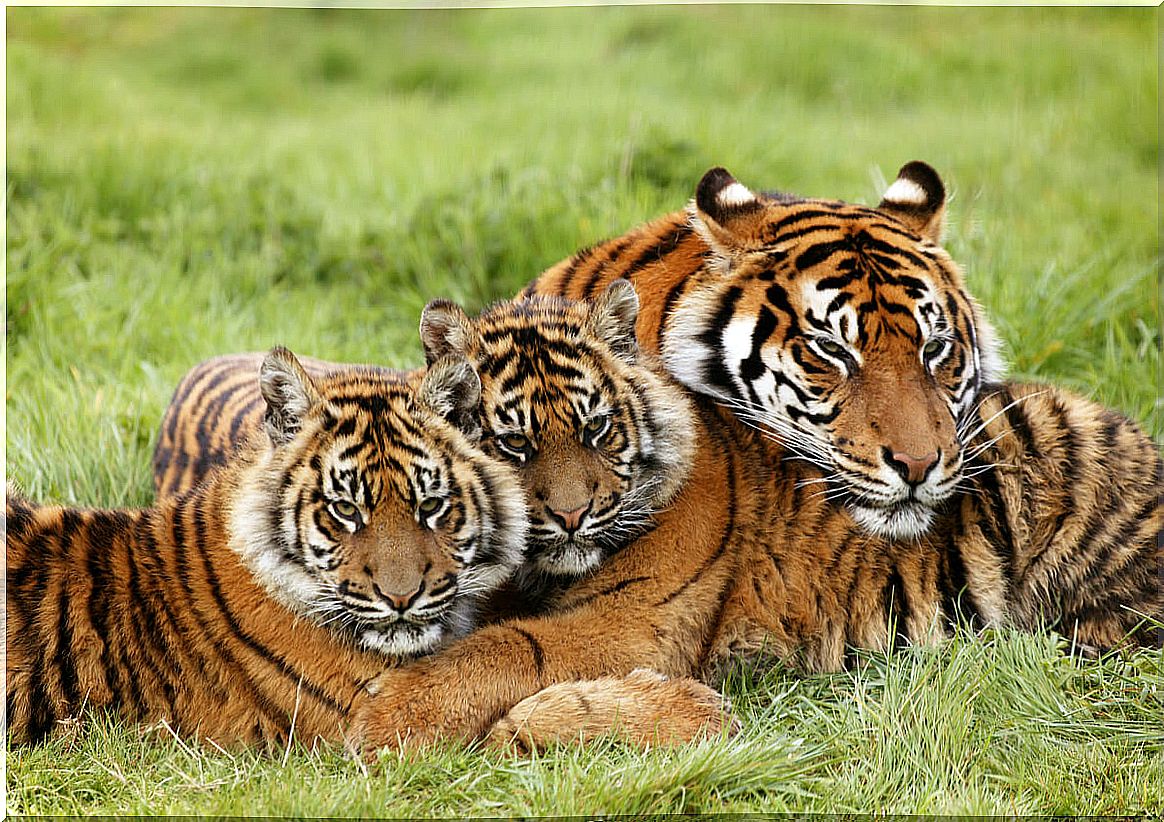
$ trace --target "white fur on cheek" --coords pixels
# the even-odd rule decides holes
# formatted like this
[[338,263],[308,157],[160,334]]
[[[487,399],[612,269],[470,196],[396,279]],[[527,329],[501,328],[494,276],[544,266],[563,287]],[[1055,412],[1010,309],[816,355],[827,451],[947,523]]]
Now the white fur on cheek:
[[700,338],[709,325],[709,318],[714,316],[716,297],[709,289],[688,296],[677,308],[668,322],[668,330],[664,337],[662,349],[663,359],[667,369],[676,380],[697,392],[718,396],[719,392],[707,385],[704,376],[704,365],[717,354]]
[[725,363],[734,364],[741,362],[752,355],[753,336],[757,320],[754,315],[745,314],[732,319],[721,333],[721,342]]
[[271,504],[271,494],[252,478],[241,483],[243,490],[236,499],[229,518],[230,547],[239,554],[257,580],[276,601],[298,614],[306,614],[311,606],[319,597],[319,582],[303,567],[287,561],[283,556],[270,529],[268,514]]

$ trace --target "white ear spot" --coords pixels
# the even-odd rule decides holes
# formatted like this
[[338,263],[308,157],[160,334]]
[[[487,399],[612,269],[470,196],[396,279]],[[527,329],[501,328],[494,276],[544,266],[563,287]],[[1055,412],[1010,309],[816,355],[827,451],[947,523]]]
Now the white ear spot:
[[729,207],[742,205],[755,201],[755,195],[745,186],[738,182],[733,182],[720,191],[716,196],[720,204],[725,207]]
[[904,178],[897,178],[892,185],[886,190],[883,196],[883,201],[905,205],[923,206],[928,204],[928,198],[923,188],[911,180]]

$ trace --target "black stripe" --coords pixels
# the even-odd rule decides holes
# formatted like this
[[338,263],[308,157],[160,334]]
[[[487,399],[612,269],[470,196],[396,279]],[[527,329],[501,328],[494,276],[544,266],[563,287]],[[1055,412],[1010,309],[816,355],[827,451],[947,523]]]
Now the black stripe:
[[946,541],[943,556],[941,582],[944,596],[942,607],[948,623],[952,625],[957,623],[960,616],[971,628],[979,626],[982,622],[981,615],[975,597],[968,587],[965,564],[961,548],[965,535],[963,523],[959,521],[956,528],[952,522],[946,532]]
[[[54,656],[54,664],[57,670],[64,696],[69,706],[74,708],[80,704],[80,693],[72,657],[73,639],[69,611],[69,590],[72,574],[61,574],[61,580],[56,612],[57,622],[56,652]],[[67,560],[67,546],[63,559]]]
[[[817,266],[835,254],[849,251],[851,247],[850,240],[844,240],[823,242],[811,246],[797,256],[794,262],[795,267],[799,272]],[[843,285],[852,279],[856,279],[857,275],[853,274],[848,277]]]
[[60,540],[57,557],[54,563],[66,573],[61,573],[61,592],[57,598],[57,648],[54,663],[61,678],[61,687],[71,709],[79,706],[81,695],[77,680],[77,667],[73,664],[72,653],[73,647],[72,626],[69,620],[69,590],[73,575],[69,573],[72,544],[78,533],[84,534],[85,519],[75,511],[67,510],[62,511]]
[[[1127,547],[1140,526],[1145,522],[1161,503],[1159,495],[1151,494],[1146,497],[1135,512],[1128,516],[1121,495],[1113,494],[1104,513],[1096,520],[1096,525],[1113,525],[1118,518],[1124,520],[1118,532],[1102,541],[1090,557],[1079,557],[1078,553],[1086,549],[1095,536],[1090,529],[1078,546],[1077,558],[1089,560],[1081,581],[1104,588],[1111,588],[1116,586],[1111,577],[1111,572],[1122,570],[1122,568],[1111,569],[1113,551]],[[1133,552],[1132,557],[1126,557],[1123,565],[1137,558],[1139,552]],[[1117,517],[1117,505],[1120,512],[1125,517]],[[1149,550],[1149,562],[1154,560]]]
[[668,291],[664,301],[657,332],[656,349],[662,351],[667,321],[672,315],[675,304],[684,293],[687,286],[695,281],[693,277],[684,277],[675,283]]
[[[155,612],[148,612],[152,598],[143,595],[140,588],[137,549],[139,543],[153,538],[150,530],[152,510],[145,512],[134,521],[123,513],[119,525],[127,533],[126,546],[129,580],[130,607],[128,617],[136,639],[143,652],[141,656],[147,668],[161,688],[167,717],[175,718],[174,690],[169,674],[177,668],[177,678],[181,678],[181,665],[175,654],[170,651]],[[159,653],[161,661],[158,665]]]
[[702,376],[706,384],[721,389],[723,393],[729,396],[739,396],[739,392],[724,359],[720,337],[734,315],[735,308],[743,293],[739,286],[731,286],[720,296],[715,314],[709,319],[706,328],[699,333],[699,338],[710,350],[713,355],[702,363]]
[[831,220],[852,221],[865,219],[870,216],[867,212],[853,213],[848,213],[838,210],[841,204],[833,204],[825,202],[818,202],[809,207],[795,211],[768,226],[769,237],[768,244],[777,244],[784,236],[780,230],[805,221],[823,217]]
[[118,674],[110,660],[111,643],[117,640],[109,618],[110,605],[119,604],[112,571],[109,564],[117,534],[105,519],[99,519],[90,526],[86,560],[92,586],[87,605],[89,622],[94,632],[102,639],[101,664],[107,689],[112,693],[117,704],[124,706],[126,702]]
[[987,541],[988,545],[998,560],[1007,586],[1008,594],[1013,584],[1013,559],[1015,548],[1008,517],[1008,509],[999,487],[996,470],[988,470],[978,477],[978,485],[984,491],[990,510],[989,517],[984,510],[981,520],[981,530]]
[[555,608],[555,613],[566,613],[574,611],[586,606],[600,598],[618,593],[633,585],[653,581],[653,577],[632,577],[621,581],[601,590],[571,600],[568,604]]
[[612,264],[617,261],[622,252],[633,240],[629,237],[625,237],[620,240],[616,241],[605,259],[595,261],[594,265],[581,289],[578,293],[589,299],[594,299],[605,285],[602,281],[604,275]]
[[7,556],[7,586],[8,596],[13,599],[20,598],[32,603],[40,603],[44,598],[44,593],[47,586],[47,578],[51,564],[45,556],[46,542],[46,533],[42,528],[19,537],[9,533],[6,538]]
[[119,586],[120,576],[114,562],[115,558],[124,556],[123,552],[133,538],[128,529],[129,516],[119,511],[101,511],[94,514],[87,522],[90,548],[95,545],[102,558],[109,581],[105,587],[102,613],[108,627],[98,633],[104,643],[103,660],[107,660],[112,653],[116,660],[113,675],[118,687],[119,704],[133,717],[141,718],[147,716],[147,706],[139,683],[140,669],[130,660],[129,645],[139,637],[129,630],[129,619],[136,610],[137,603],[129,601]]
[[661,260],[666,256],[674,252],[682,242],[686,238],[692,233],[692,228],[686,223],[682,223],[673,232],[665,235],[647,248],[625,269],[621,272],[623,277],[631,278],[640,270],[650,264]]
[[836,231],[841,228],[833,223],[823,222],[808,225],[785,232],[768,243],[773,245],[778,244],[783,244],[793,240],[798,240],[810,234],[823,231]]
[[208,367],[210,363],[205,362],[197,366],[180,382],[173,395],[168,406],[163,422],[163,433],[159,440],[159,444],[164,441],[176,444],[178,437],[177,423],[181,417],[180,410],[185,407],[192,392],[196,386],[200,386],[205,378],[214,378],[215,370]]
[[248,400],[235,414],[231,420],[229,427],[229,440],[231,444],[236,445],[242,442],[244,438],[239,436],[240,429],[244,421],[250,422],[252,428],[258,429],[253,418],[257,411],[264,403],[260,395]]
[[57,718],[52,702],[47,691],[43,668],[44,656],[37,649],[25,647],[25,657],[33,661],[33,666],[30,672],[31,690],[29,697],[29,711],[27,735],[31,741],[39,741],[48,735],[52,730]]
[[302,684],[302,690],[316,698],[319,702],[333,711],[342,714],[344,706],[333,698],[312,681],[306,679],[280,656],[265,646],[244,630],[226,601],[209,555],[205,541],[204,509],[201,505],[194,509],[194,522],[196,534],[195,550],[201,556],[208,586],[212,596],[220,612],[234,636],[266,662],[277,669],[285,678],[297,688]]
[[[1072,552],[1074,563],[1086,564],[1085,578],[1089,578],[1095,558],[1092,554],[1093,545],[1123,505],[1122,495],[1108,484],[1100,483],[1100,489],[1108,494],[1106,504],[1100,509],[1092,508],[1086,529],[1077,541]],[[1095,476],[1100,477],[1108,476],[1109,471],[1108,457],[1115,457],[1114,446],[1115,433],[1110,430],[1106,432],[1106,443],[1097,456]],[[1101,543],[1098,547],[1101,553],[1105,546]],[[1106,548],[1110,552],[1110,542]]]
[[545,659],[544,652],[540,644],[534,636],[529,632],[515,626],[509,626],[512,631],[525,638],[529,644],[532,654],[536,673],[539,683],[543,681],[544,663]]
[[1066,519],[1075,511],[1076,507],[1071,496],[1075,491],[1079,476],[1079,460],[1077,452],[1080,441],[1080,434],[1071,423],[1069,414],[1061,396],[1057,393],[1053,393],[1051,399],[1051,408],[1058,419],[1058,427],[1064,434],[1061,438],[1064,454],[1059,461],[1059,467],[1063,474],[1062,487],[1068,497],[1056,519],[1050,535],[1050,543],[1054,544],[1062,530]]
[[271,724],[278,726],[286,721],[285,712],[271,702],[267,696],[258,690],[256,683],[250,678],[230,648],[217,639],[217,633],[204,617],[191,583],[190,570],[187,560],[187,546],[185,536],[184,516],[189,508],[201,509],[202,497],[197,493],[186,493],[178,498],[172,516],[172,533],[177,574],[180,583],[187,596],[187,613],[193,616],[200,629],[200,635],[213,647],[220,659],[235,670],[234,683],[247,691],[259,710]]
[[23,540],[33,520],[33,509],[20,500],[9,497],[6,501],[6,515],[4,525],[6,539]]
[[[210,446],[215,435],[221,428],[221,413],[238,390],[247,388],[247,384],[234,382],[239,376],[238,367],[232,363],[230,368],[217,375],[213,385],[208,390],[216,391],[194,421],[195,427],[194,435],[204,451]],[[206,393],[202,399],[206,400]],[[231,384],[223,385],[229,381]],[[258,380],[256,375],[255,384]]]
[[1005,391],[1005,416],[1008,424],[1019,440],[1024,451],[1023,459],[1041,459],[1043,455],[1034,440],[1023,405],[1025,397],[1016,398],[1009,391]]
[[572,284],[574,273],[582,263],[586,261],[594,253],[594,246],[589,246],[579,250],[571,257],[566,265],[558,276],[561,286],[558,293],[567,294]]
[[[924,270],[930,269],[927,261],[900,244],[895,244],[878,239],[866,231],[861,231],[854,240],[859,243],[862,251],[873,258],[882,265],[889,265],[895,270],[901,267],[900,258],[907,260],[911,266]],[[887,282],[901,285],[900,279],[895,276],[886,276]]]
[[704,641],[701,647],[697,661],[697,670],[705,670],[709,659],[714,649],[714,644],[723,623],[724,616],[726,612],[728,599],[727,595],[728,581],[725,580],[716,595],[717,607],[710,623],[705,629]]

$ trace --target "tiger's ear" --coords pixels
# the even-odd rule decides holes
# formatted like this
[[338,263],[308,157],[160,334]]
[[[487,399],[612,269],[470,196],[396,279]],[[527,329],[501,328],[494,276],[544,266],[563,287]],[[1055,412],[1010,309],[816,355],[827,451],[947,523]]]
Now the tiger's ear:
[[735,252],[757,246],[763,242],[762,234],[766,204],[749,189],[739,182],[725,169],[718,167],[708,171],[700,181],[689,210],[694,227],[715,251],[728,258]]
[[589,330],[599,339],[603,340],[619,358],[633,364],[638,354],[636,327],[639,310],[639,298],[632,284],[626,278],[612,281],[601,295],[592,301],[590,313],[587,322]]
[[268,352],[260,368],[260,390],[267,404],[264,420],[264,427],[273,444],[277,446],[290,442],[299,431],[304,419],[310,411],[323,401],[316,387],[292,352],[280,345]]
[[943,235],[946,197],[944,185],[935,170],[924,162],[912,161],[901,168],[896,179],[885,192],[878,209],[890,214],[908,226],[911,230],[935,243],[940,243]]
[[434,413],[444,418],[475,443],[481,436],[480,415],[481,384],[478,374],[469,361],[462,356],[454,354],[440,358],[430,365],[418,389],[417,395],[420,404]]
[[426,362],[430,365],[443,357],[451,355],[467,356],[476,339],[476,330],[471,319],[458,305],[446,299],[437,299],[429,302],[422,312],[420,323],[420,334],[426,358]]

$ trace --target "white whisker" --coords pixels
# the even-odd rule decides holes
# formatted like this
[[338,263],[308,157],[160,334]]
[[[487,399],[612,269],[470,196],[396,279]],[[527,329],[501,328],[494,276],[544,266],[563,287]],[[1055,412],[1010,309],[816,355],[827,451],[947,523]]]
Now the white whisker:
[[1015,399],[975,427],[972,431],[960,436],[959,439],[964,442],[970,442],[992,422],[1007,411],[1026,400],[1048,393],[1048,390],[1043,390],[1019,397]]

